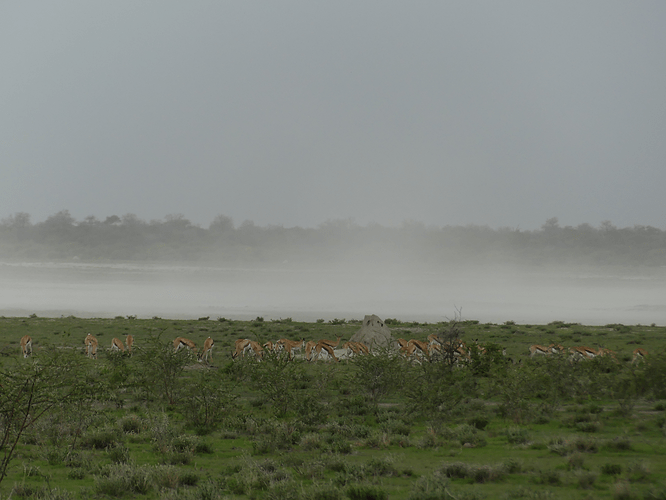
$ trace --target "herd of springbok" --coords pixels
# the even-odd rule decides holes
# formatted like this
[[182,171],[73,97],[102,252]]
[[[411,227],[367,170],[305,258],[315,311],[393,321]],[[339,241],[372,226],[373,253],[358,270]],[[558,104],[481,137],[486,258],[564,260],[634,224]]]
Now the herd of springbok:
[[[275,342],[269,341],[262,345],[253,340],[245,338],[236,340],[231,359],[248,356],[253,356],[262,359],[265,352],[287,355],[289,359],[293,359],[298,355],[308,361],[336,361],[370,353],[369,347],[360,342],[347,341],[338,349],[342,337],[338,337],[336,341],[323,339],[318,341],[295,341],[283,338]],[[480,354],[485,354],[485,348],[477,344],[469,347],[459,339],[443,342],[436,334],[430,334],[427,342],[414,339],[408,340],[398,338],[396,347],[403,356],[416,362],[426,359],[430,360],[448,353],[454,360],[470,360],[474,349]],[[551,344],[547,347],[535,344],[529,347],[529,357],[569,354],[571,360],[581,360],[607,356],[616,359],[615,352],[605,348],[595,349],[584,346],[566,348],[557,344]],[[213,340],[210,336],[205,340],[200,354],[194,342],[184,337],[177,337],[173,342],[174,353],[185,347],[196,355],[199,362],[207,362],[212,359]],[[132,335],[127,335],[124,344],[120,339],[113,337],[110,351],[128,353],[131,357],[134,339]],[[92,359],[97,359],[98,339],[88,332],[84,340],[86,355]],[[32,338],[25,334],[20,340],[21,351],[24,359],[32,355]],[[647,359],[648,351],[642,348],[638,348],[633,351],[632,363],[636,363]],[[502,353],[506,356],[506,348]]]
[[299,341],[294,341],[284,338],[274,341],[268,341],[262,345],[248,338],[236,340],[232,355],[233,359],[246,356],[253,356],[261,360],[266,352],[276,354],[285,354],[289,359],[293,359],[298,355],[308,361],[338,361],[342,359],[347,359],[359,354],[369,354],[369,348],[363,343],[350,341],[343,343],[339,350],[341,336],[335,341],[323,339],[318,341],[307,341],[303,338]]
[[[568,354],[572,360],[577,360],[592,359],[596,357],[603,357],[608,356],[616,360],[616,353],[610,349],[602,348],[596,349],[584,346],[569,347],[568,349],[561,345],[555,344],[551,344],[547,347],[539,345],[533,345],[529,347],[530,357],[542,355],[563,355]],[[638,348],[633,351],[632,362],[635,363],[645,360],[648,355],[648,351],[642,348]]]
[[[202,351],[198,355],[196,345],[187,338],[179,337],[173,340],[174,352],[177,352],[184,347],[190,350],[197,355],[198,360],[202,362],[212,359],[212,349],[214,345],[213,339],[209,337],[205,340]],[[126,353],[131,356],[134,343],[134,339],[131,334],[126,336],[125,343],[115,336],[112,340],[110,350],[112,352],[121,352]],[[91,359],[97,359],[97,353],[99,345],[98,339],[89,332],[83,340],[85,348],[86,356]],[[24,359],[32,355],[32,338],[28,335],[24,335],[19,341]]]

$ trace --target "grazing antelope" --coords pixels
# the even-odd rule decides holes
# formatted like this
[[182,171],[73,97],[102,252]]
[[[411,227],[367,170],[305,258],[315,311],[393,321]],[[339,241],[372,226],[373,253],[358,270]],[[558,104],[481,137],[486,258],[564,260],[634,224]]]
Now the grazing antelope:
[[263,348],[268,351],[272,353],[276,353],[279,352],[278,345],[277,347],[277,342],[268,341],[263,344]]
[[323,339],[318,341],[318,344],[321,344],[326,345],[334,349],[340,344],[341,338],[342,337],[338,336],[336,341],[329,340]]
[[126,342],[127,350],[130,356],[132,355],[132,350],[134,339],[132,335],[130,334],[129,333],[126,337]]
[[572,359],[592,359],[599,354],[595,349],[584,346],[575,347],[568,349],[572,356]]
[[549,347],[545,347],[540,345],[531,345],[529,348],[530,356],[531,358],[538,355],[548,355],[552,354],[553,350]]
[[638,348],[633,351],[633,354],[632,363],[635,363],[644,362],[645,360],[648,356],[648,351],[642,348]]
[[432,345],[439,345],[443,344],[438,334],[432,334],[428,335],[427,339],[431,346]]
[[407,353],[409,349],[409,342],[402,338],[398,338],[397,341],[400,351],[400,353],[408,357]]
[[244,356],[246,349],[248,349],[251,341],[248,339],[237,339],[235,342],[235,350],[232,354],[233,360],[239,356]]
[[194,342],[186,338],[182,337],[177,337],[173,342],[174,352],[178,352],[182,348],[186,348],[190,350],[196,354],[197,350],[196,346]]
[[122,342],[117,338],[113,338],[112,340],[111,351],[116,352],[116,351],[125,352],[125,347]]
[[304,348],[306,343],[304,339],[297,341],[292,341],[285,338],[278,340],[276,345],[280,348],[284,349],[287,352],[290,359],[293,359],[295,351],[299,351]]
[[597,352],[597,356],[602,357],[606,356],[610,356],[613,360],[617,361],[616,354],[615,352],[609,349],[605,348],[600,348]]
[[98,341],[92,334],[88,333],[84,340],[84,344],[85,344],[88,357],[92,359],[96,359],[97,355]]
[[425,342],[414,339],[412,339],[407,343],[413,345],[416,349],[412,352],[419,356],[424,356],[428,359],[430,358],[429,345]]
[[562,345],[552,343],[552,344],[549,345],[549,348],[553,354],[563,354],[567,351],[566,350]]
[[313,341],[308,341],[305,346],[305,359],[308,361],[314,361],[315,349],[317,342]]
[[328,360],[332,359],[332,360],[337,362],[338,360],[335,355],[334,348],[329,345],[324,343],[321,341],[317,343],[314,349],[315,351],[315,360],[321,359],[324,360]]
[[212,359],[212,349],[214,346],[214,342],[212,338],[208,337],[204,342],[201,353],[199,357],[199,362],[208,362],[208,358]]
[[436,354],[449,356],[448,362],[457,362],[462,359],[469,361],[470,359],[470,355],[464,342],[458,339],[451,342],[449,341],[442,343],[434,343],[429,345],[430,353],[432,355]]
[[20,340],[20,344],[22,352],[24,358],[26,358],[32,354],[32,340],[30,336],[28,335],[24,335]]
[[364,344],[360,342],[355,342],[349,341],[343,344],[342,349],[346,350],[346,357],[350,357],[353,355],[365,354],[369,354],[369,348]]
[[263,359],[263,354],[264,350],[261,345],[257,342],[252,340],[250,340],[248,345],[245,348],[245,350],[244,355],[246,352],[255,356],[260,359]]

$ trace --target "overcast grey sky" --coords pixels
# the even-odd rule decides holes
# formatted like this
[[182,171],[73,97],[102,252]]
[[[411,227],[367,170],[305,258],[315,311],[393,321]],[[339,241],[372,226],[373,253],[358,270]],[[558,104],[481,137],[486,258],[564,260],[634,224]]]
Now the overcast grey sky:
[[611,220],[616,226],[651,225],[666,229],[666,1],[511,1],[233,1],[38,1],[6,0],[0,3],[0,218],[19,211],[31,213],[34,223],[65,208],[77,219],[134,213],[145,221],[179,213],[205,228],[218,213],[231,216],[238,225],[247,218],[259,225],[315,226],[330,219],[352,218],[359,224],[397,225],[408,219],[438,226],[474,224],[532,229],[557,216],[563,226]]

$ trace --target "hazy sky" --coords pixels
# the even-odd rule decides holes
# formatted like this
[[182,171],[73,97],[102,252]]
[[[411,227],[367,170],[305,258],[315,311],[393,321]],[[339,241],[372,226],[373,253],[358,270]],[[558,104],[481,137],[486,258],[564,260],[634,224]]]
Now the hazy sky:
[[134,213],[145,221],[179,213],[205,228],[218,213],[231,216],[238,225],[247,218],[259,225],[315,226],[329,219],[352,218],[360,224],[397,225],[408,219],[438,226],[473,224],[537,229],[547,218],[558,217],[562,226],[610,220],[619,227],[640,224],[666,228],[666,1],[517,1],[209,1],[40,1],[6,0],[0,3],[0,218],[19,211],[31,213],[34,223],[65,208],[77,219]]

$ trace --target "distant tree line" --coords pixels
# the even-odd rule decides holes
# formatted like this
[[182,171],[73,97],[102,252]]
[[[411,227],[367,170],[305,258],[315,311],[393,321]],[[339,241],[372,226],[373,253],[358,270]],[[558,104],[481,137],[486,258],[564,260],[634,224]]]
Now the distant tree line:
[[385,227],[378,224],[359,225],[350,220],[327,221],[314,228],[273,226],[261,227],[248,220],[237,226],[230,217],[218,215],[207,229],[194,224],[181,214],[168,215],[162,220],[143,221],[133,214],[113,215],[101,220],[91,215],[78,222],[64,209],[43,221],[33,224],[28,213],[16,213],[0,220],[0,259],[99,262],[158,261],[211,263],[229,265],[271,264],[332,265],[354,262],[386,263],[398,260],[426,265],[446,265],[454,263],[558,264],[623,265],[666,266],[666,231],[650,226],[616,227],[607,220],[595,228],[589,224],[561,227],[557,218],[548,219],[537,231],[472,225],[433,227],[416,222],[406,222],[398,227]]

